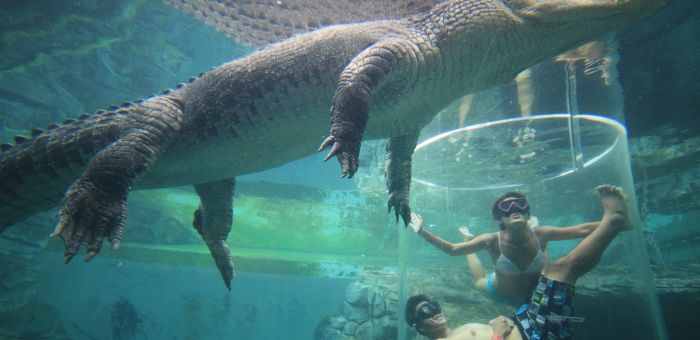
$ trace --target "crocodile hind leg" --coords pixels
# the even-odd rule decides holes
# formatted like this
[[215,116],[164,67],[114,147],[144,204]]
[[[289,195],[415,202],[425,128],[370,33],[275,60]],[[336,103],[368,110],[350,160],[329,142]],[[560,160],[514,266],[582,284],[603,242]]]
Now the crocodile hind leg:
[[97,153],[90,161],[82,175],[69,187],[61,204],[58,223],[51,236],[61,236],[65,246],[65,260],[67,264],[76,255],[81,245],[85,245],[87,249],[86,261],[90,260],[101,250],[104,238],[108,237],[112,249],[117,249],[121,240],[127,208],[126,201],[128,193],[135,178],[144,173],[157,158],[158,154],[171,142],[183,124],[183,113],[181,100],[173,95],[166,97],[156,97],[129,109],[128,114],[119,121],[121,132],[117,140]]
[[385,167],[385,179],[387,188],[389,192],[389,197],[387,203],[389,212],[394,209],[397,223],[400,215],[406,227],[410,222],[410,216],[411,212],[409,204],[409,196],[412,171],[412,155],[417,143],[419,136],[419,132],[415,131],[412,133],[389,138],[386,148],[387,152]]
[[227,288],[230,289],[232,280],[234,275],[234,267],[232,258],[229,247],[226,240],[231,228],[233,216],[232,209],[234,186],[235,188],[235,178],[229,178],[227,179],[193,185],[201,201],[199,208],[195,211],[194,216],[193,225],[202,237],[209,249],[213,257]]

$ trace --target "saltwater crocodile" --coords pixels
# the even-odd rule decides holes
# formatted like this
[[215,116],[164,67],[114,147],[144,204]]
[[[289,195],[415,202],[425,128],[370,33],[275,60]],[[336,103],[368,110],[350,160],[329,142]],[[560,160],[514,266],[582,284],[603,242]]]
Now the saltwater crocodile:
[[[388,137],[386,172],[389,209],[409,223],[409,187],[411,175],[411,156],[420,131],[440,109],[462,95],[508,81],[524,68],[645,16],[662,4],[661,0],[465,0],[440,2],[431,11],[400,19],[331,26],[287,39],[250,55],[215,68],[158,96],[132,102],[51,126],[47,131],[32,129],[32,137],[16,136],[16,145],[2,144],[0,158],[0,228],[5,228],[60,203],[59,221],[52,235],[63,238],[66,263],[76,255],[82,244],[87,248],[86,261],[98,254],[106,236],[113,249],[119,247],[126,214],[126,198],[130,190],[193,184],[201,200],[193,223],[207,244],[228,288],[233,276],[233,264],[226,240],[232,224],[232,198],[236,176],[277,166],[313,153],[320,141],[322,148],[331,147],[328,157],[338,156],[343,176],[352,177],[356,171],[361,140]],[[321,142],[328,123],[329,106],[331,114],[330,135]]]

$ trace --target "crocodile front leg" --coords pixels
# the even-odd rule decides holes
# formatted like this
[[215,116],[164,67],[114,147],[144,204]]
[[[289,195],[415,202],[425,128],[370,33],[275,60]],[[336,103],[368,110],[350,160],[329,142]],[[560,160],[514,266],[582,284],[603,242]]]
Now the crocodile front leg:
[[386,184],[389,194],[387,204],[389,213],[394,208],[397,223],[400,215],[406,227],[410,222],[410,209],[409,202],[410,184],[412,176],[412,155],[417,143],[419,136],[419,131],[414,131],[413,133],[389,138],[386,148],[387,152],[385,167],[385,176]]
[[226,240],[231,228],[233,216],[232,208],[235,183],[235,178],[229,178],[227,179],[193,185],[201,201],[199,208],[195,211],[194,216],[193,225],[202,237],[207,245],[227,288],[230,289],[232,280],[234,275],[234,267],[232,258],[229,247]]
[[88,251],[84,261],[89,261],[101,250],[104,237],[108,237],[112,249],[117,249],[122,237],[127,208],[126,199],[135,178],[142,174],[152,165],[160,151],[166,147],[181,128],[183,121],[181,100],[175,96],[154,98],[130,109],[128,115],[123,118],[124,129],[117,140],[99,152],[92,158],[83,174],[69,187],[62,202],[59,214],[59,221],[51,236],[61,236],[65,246],[65,262],[68,263],[77,253],[81,245],[85,245]]
[[333,144],[331,151],[326,156],[324,161],[336,155],[340,163],[342,176],[352,178],[359,165],[359,152],[363,133],[367,123],[370,108],[372,91],[391,69],[398,59],[400,45],[408,43],[397,39],[380,41],[367,48],[353,59],[345,68],[340,77],[339,83],[335,93],[331,109],[331,127],[330,134],[320,146],[319,152]]

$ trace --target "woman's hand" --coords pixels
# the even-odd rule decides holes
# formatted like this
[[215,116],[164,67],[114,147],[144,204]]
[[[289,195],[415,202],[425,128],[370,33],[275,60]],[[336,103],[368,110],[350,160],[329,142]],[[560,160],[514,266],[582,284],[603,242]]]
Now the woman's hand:
[[423,221],[421,216],[415,212],[411,212],[411,221],[410,225],[412,229],[415,233],[418,233],[422,228]]

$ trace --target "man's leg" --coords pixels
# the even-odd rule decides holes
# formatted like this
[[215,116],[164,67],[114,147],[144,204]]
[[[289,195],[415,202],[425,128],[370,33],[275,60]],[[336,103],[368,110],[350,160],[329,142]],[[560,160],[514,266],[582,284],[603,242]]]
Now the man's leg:
[[542,272],[544,276],[551,279],[572,284],[581,276],[591,270],[599,261],[603,252],[612,240],[629,225],[624,192],[620,188],[609,185],[602,185],[597,188],[604,211],[600,226],[580,242],[573,250],[563,257],[546,266]]

